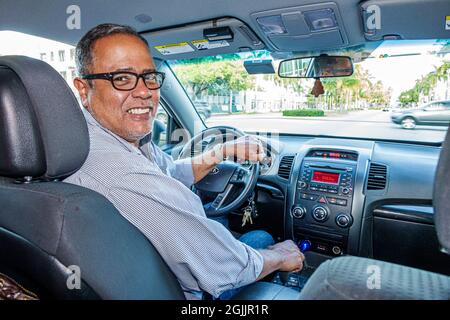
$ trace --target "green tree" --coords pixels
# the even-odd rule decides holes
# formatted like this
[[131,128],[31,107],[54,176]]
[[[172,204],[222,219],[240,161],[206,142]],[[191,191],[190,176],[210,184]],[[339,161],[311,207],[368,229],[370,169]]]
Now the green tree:
[[251,79],[243,67],[240,61],[227,59],[223,61],[213,60],[207,61],[209,60],[198,59],[200,60],[189,63],[182,63],[174,65],[172,67],[176,73],[178,78],[185,88],[191,88],[196,98],[200,98],[201,94],[205,92],[209,94],[228,94],[231,92],[246,90],[251,87],[252,83]]
[[421,96],[432,96],[435,88],[438,81],[448,81],[449,77],[450,69],[450,61],[444,61],[444,63],[438,67],[435,66],[435,69],[419,79],[416,80],[414,87],[409,89],[405,91],[400,94],[399,100],[402,105],[406,105],[419,102]]
[[315,98],[311,96],[308,99],[309,105],[321,105],[328,109],[338,109],[342,111],[349,109],[359,109],[363,103],[374,104],[378,106],[389,104],[392,92],[390,88],[386,89],[380,81],[373,83],[370,79],[370,73],[360,65],[356,65],[353,75],[348,77],[326,78],[322,79],[325,95]]

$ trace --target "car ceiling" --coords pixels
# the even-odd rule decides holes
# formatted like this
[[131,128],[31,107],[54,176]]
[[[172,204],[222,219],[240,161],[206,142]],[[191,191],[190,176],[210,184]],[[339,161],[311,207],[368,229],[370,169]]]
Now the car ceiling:
[[[353,0],[314,1],[292,0],[260,0],[256,1],[240,0],[219,1],[215,0],[181,0],[159,1],[137,0],[128,1],[118,0],[42,0],[38,1],[12,0],[1,0],[0,5],[0,30],[12,30],[52,39],[74,45],[89,29],[99,24],[108,22],[130,25],[146,35],[152,44],[152,35],[161,35],[161,30],[175,26],[180,26],[223,17],[233,17],[249,27],[262,41],[264,47],[272,51],[310,51],[319,49],[316,41],[312,41],[313,45],[299,39],[297,47],[291,47],[292,41],[285,41],[274,45],[257,25],[255,17],[266,11],[275,13],[289,8],[307,6],[313,7],[334,6],[340,18],[339,25],[344,44],[336,44],[330,48],[328,40],[324,38],[320,42],[324,49],[337,49],[344,46],[349,47],[363,43],[369,40],[379,40],[387,34],[394,33],[402,35],[402,38],[414,39],[416,34],[423,38],[450,38],[450,31],[443,29],[446,14],[450,16],[450,0],[371,0],[367,1]],[[372,4],[380,5],[388,20],[383,20],[383,30],[370,37],[364,34],[362,14],[362,6]],[[81,29],[69,30],[66,26],[66,21],[69,15],[66,11],[68,6],[77,4],[81,10]],[[147,22],[139,22],[135,17],[144,14],[152,18]],[[179,28],[168,34],[167,38],[176,39],[177,33],[184,28]],[[425,2],[429,6],[423,8]]]

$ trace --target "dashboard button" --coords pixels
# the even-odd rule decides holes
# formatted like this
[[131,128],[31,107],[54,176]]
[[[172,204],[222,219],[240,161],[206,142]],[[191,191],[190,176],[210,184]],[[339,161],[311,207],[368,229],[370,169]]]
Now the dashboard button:
[[328,210],[326,207],[322,206],[318,206],[314,208],[312,212],[312,215],[315,220],[319,222],[324,222],[328,217]]
[[298,206],[293,208],[291,213],[293,217],[299,219],[303,218],[306,212],[306,209],[304,207]]
[[340,255],[342,252],[341,248],[338,246],[333,246],[332,249],[333,254],[338,255]]
[[332,197],[327,197],[328,201],[328,203],[332,204],[336,204],[337,200],[336,198]]
[[319,198],[318,202],[321,203],[327,203],[327,202],[326,198],[322,196],[322,197]]
[[349,216],[345,214],[339,214],[336,218],[336,224],[340,227],[344,228],[349,227],[352,223],[352,218]]

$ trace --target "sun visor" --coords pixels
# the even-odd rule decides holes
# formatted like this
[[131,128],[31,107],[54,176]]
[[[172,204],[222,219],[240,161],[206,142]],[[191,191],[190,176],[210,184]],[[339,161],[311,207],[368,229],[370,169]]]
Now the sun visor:
[[292,7],[254,13],[251,16],[255,24],[266,37],[274,48],[280,51],[309,51],[319,49],[334,49],[346,46],[348,41],[343,22],[337,6],[334,2],[325,2],[325,3]]
[[264,49],[265,45],[260,39],[248,26],[238,19],[232,18],[223,18],[184,25],[167,29],[156,30],[141,34],[148,40],[153,56],[163,60],[186,59],[222,54]]
[[361,8],[362,20],[366,39],[375,41],[379,40],[400,39],[443,39],[450,38],[450,0],[429,0],[425,1],[421,0],[370,0],[362,3]]

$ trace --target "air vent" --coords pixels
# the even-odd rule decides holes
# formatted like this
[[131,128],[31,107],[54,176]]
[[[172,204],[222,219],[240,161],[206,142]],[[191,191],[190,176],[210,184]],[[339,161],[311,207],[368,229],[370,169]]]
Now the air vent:
[[295,156],[285,156],[281,159],[280,163],[278,173],[279,176],[285,179],[289,179],[290,174],[291,172],[292,166],[294,159]]
[[373,163],[370,165],[369,174],[367,188],[367,190],[381,190],[385,189],[386,185],[387,175],[387,167],[383,165]]

